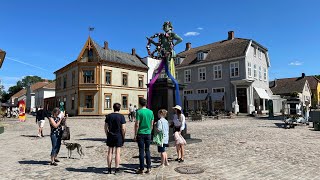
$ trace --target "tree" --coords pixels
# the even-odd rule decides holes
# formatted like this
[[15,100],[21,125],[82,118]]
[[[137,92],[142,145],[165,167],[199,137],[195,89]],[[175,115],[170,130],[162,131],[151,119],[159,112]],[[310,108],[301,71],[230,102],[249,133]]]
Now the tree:
[[45,80],[38,76],[27,76],[25,77],[21,80],[20,80],[17,82],[17,86],[25,88],[35,83],[40,82]]
[[315,78],[316,76],[319,80],[320,79],[320,75],[315,75]]

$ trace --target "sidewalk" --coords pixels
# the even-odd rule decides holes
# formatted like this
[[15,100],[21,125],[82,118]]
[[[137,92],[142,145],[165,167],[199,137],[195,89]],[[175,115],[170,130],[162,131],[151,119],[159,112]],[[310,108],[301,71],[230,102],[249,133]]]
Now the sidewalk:
[[[106,150],[104,128],[104,118],[98,119],[85,117],[69,118],[68,123],[71,130],[71,142],[76,142],[82,145],[85,155],[83,159],[79,159],[79,155],[74,151],[72,155],[73,159],[67,159],[67,149],[62,145],[59,157],[61,161],[57,167],[50,166],[49,163],[51,146],[48,121],[46,121],[44,132],[45,138],[37,138],[37,128],[34,117],[29,117],[25,123],[11,120],[5,120],[6,127],[4,133],[0,135],[0,179],[127,179],[233,179],[238,180],[277,179],[320,179],[319,167],[320,147],[320,132],[311,130],[306,126],[298,126],[294,129],[288,129],[278,128],[277,123],[283,123],[278,120],[263,120],[251,118],[212,120],[197,122],[188,122],[188,130],[192,137],[203,141],[186,145],[186,153],[185,162],[180,164],[172,160],[169,167],[159,168],[159,155],[155,146],[151,146],[152,162],[153,168],[151,174],[145,175],[138,175],[134,173],[139,164],[137,143],[132,141],[134,122],[127,122],[126,142],[121,154],[121,167],[124,172],[116,175],[106,175]],[[204,170],[199,174],[182,174],[177,172],[176,168],[191,172],[198,170]],[[171,160],[176,158],[175,148],[171,146],[168,150],[168,155]]]

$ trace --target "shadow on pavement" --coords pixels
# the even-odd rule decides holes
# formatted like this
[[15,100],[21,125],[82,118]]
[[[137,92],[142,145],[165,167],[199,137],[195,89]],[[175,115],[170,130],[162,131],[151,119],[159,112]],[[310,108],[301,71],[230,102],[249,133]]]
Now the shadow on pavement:
[[66,168],[67,171],[76,172],[83,172],[87,173],[86,172],[101,174],[107,174],[106,171],[107,169],[105,167],[103,168],[90,167],[84,168],[79,168],[79,169],[68,167],[70,168]]
[[[83,139],[79,139],[77,140],[91,141],[97,141],[106,142],[107,138],[81,138]],[[132,139],[125,139],[125,142],[134,142],[134,140]]]
[[284,123],[273,123],[279,128],[285,128]]
[[124,168],[121,168],[119,169],[126,173],[135,174],[136,174],[136,170],[139,169],[139,164],[119,164]]
[[36,165],[49,165],[50,161],[40,161],[30,160],[27,160],[23,161],[19,161],[18,160],[19,164],[23,164]]

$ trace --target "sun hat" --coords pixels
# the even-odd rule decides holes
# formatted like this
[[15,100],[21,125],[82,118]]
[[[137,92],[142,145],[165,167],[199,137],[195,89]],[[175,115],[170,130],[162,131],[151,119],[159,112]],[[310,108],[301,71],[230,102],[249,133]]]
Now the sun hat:
[[177,105],[174,107],[173,108],[173,109],[177,109],[181,111],[182,110],[181,106]]

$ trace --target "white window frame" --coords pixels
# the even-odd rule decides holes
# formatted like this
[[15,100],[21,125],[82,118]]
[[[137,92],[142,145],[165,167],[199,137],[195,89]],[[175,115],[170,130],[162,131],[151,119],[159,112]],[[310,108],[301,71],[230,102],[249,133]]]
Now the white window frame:
[[[220,65],[214,65],[213,68],[213,78],[214,80],[218,80],[222,79],[222,64],[218,64]],[[220,70],[220,77],[216,77],[216,71],[218,75]]]
[[[208,92],[208,88],[203,88],[201,89],[197,89],[196,93],[197,91],[197,94],[207,94]],[[199,93],[199,91],[201,91],[202,90],[207,91],[203,93]]]
[[259,68],[259,75],[258,73],[259,77],[260,82],[262,79],[262,69],[260,65]]
[[[191,89],[187,90],[184,90],[183,93],[184,95],[189,94],[193,94],[193,90]],[[185,93],[187,92],[192,92],[190,93]]]
[[255,47],[253,47],[254,50],[252,51],[254,51],[253,54],[255,58],[257,55],[257,48]]
[[197,55],[197,59],[200,60],[204,60],[204,52],[198,52]]
[[[235,62],[231,62],[230,65],[230,77],[233,78],[239,77],[240,73],[239,68],[239,61]],[[235,69],[238,68],[238,73],[239,74],[235,75],[236,70],[235,72]],[[234,67],[234,76],[232,76],[232,73]]]
[[217,88],[212,88],[212,93],[216,93],[214,91],[214,89],[223,89],[223,92],[225,92],[225,87],[215,87]]
[[247,63],[248,71],[248,77],[252,77],[252,63],[250,62]]
[[262,52],[260,48],[258,50],[258,55],[259,59],[262,59]]
[[264,81],[267,81],[267,68],[264,67],[263,69],[264,71]]
[[255,63],[253,66],[253,75],[256,80],[257,78],[257,65]]
[[[198,80],[199,82],[206,81],[206,67],[202,67],[198,68]],[[200,74],[203,73],[204,73],[204,79],[199,78],[201,77]],[[204,71],[203,72],[199,72],[202,70],[204,69]]]
[[[191,69],[186,69],[188,70],[184,70],[184,83],[191,83]],[[189,75],[190,76],[190,80],[188,82],[187,79],[187,72],[189,72],[188,76]]]

